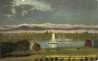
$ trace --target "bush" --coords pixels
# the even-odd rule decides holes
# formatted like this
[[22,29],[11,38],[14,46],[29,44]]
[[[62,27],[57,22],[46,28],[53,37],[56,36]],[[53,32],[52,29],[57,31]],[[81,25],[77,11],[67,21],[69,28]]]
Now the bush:
[[0,54],[2,57],[5,56],[9,55],[11,52],[15,51],[16,46],[14,45],[16,44],[5,42],[4,42],[0,44]]

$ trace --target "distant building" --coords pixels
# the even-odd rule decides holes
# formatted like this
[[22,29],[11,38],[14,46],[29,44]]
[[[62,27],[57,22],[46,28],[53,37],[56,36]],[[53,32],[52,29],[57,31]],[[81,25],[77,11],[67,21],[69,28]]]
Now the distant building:
[[85,47],[92,47],[92,41],[90,40],[86,40],[85,45]]

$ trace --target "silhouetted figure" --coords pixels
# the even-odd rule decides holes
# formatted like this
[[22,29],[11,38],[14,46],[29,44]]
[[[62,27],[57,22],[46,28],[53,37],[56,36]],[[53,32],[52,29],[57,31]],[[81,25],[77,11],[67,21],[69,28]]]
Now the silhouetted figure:
[[40,45],[39,44],[35,42],[32,47],[33,51],[37,51],[36,52],[40,50]]

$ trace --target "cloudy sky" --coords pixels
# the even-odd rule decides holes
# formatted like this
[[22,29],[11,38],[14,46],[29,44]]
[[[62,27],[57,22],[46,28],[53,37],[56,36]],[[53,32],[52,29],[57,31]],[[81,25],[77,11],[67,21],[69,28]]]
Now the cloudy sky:
[[[40,17],[39,17],[41,22],[42,19],[42,23],[44,18],[44,21],[48,22],[57,23],[63,23],[78,24],[98,24],[98,17],[97,13],[98,9],[97,11],[97,5],[98,1],[96,0],[35,0],[42,3],[44,4],[42,5],[46,5],[47,9],[47,12],[50,12],[48,14],[46,13],[39,13]],[[48,9],[49,7],[49,11]]]
[[[33,8],[37,10],[34,11],[34,13],[32,13],[32,18],[34,19],[30,20],[27,20],[26,22],[29,23],[40,23],[38,22],[43,23],[47,22],[54,23],[61,23],[65,24],[63,23],[68,24],[98,24],[98,10],[97,6],[98,0],[32,0],[31,2],[27,2],[27,4],[31,4],[35,7]],[[23,21],[22,19],[22,22],[26,23],[24,22],[26,21]],[[26,4],[25,2],[22,4]],[[26,0],[21,0],[24,1]]]

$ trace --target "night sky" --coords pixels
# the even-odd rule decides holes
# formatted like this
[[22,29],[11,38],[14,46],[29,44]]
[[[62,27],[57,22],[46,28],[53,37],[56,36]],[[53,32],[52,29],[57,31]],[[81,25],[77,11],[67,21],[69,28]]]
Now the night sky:
[[53,10],[52,16],[51,14],[49,17],[50,20],[47,20],[55,23],[63,23],[78,24],[97,24],[98,22],[98,16],[97,11],[98,13],[97,4],[98,2],[95,0],[42,0],[44,1],[48,3],[49,3],[52,8],[51,10]]
[[[34,6],[34,10],[33,10],[34,12],[32,14],[32,19],[28,20],[20,20],[22,21],[14,20],[10,20],[7,22],[12,23],[10,22],[19,24],[24,23],[45,23],[47,22],[52,23],[56,23],[71,24],[98,24],[98,15],[97,11],[98,13],[98,9],[97,5],[98,7],[97,3],[98,5],[98,0],[32,0],[32,5]],[[6,22],[8,21],[3,21],[3,23]],[[2,21],[1,19],[0,21]]]

